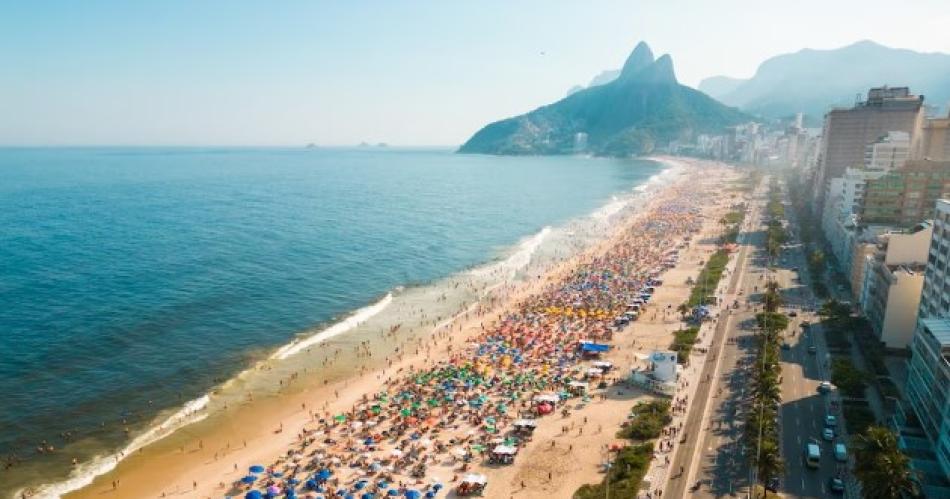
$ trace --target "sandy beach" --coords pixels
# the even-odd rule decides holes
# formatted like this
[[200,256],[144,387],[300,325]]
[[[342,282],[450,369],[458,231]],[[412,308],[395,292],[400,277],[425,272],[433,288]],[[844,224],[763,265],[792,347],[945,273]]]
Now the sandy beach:
[[[722,186],[739,175],[716,164],[676,160],[682,170],[671,183],[651,193],[647,204],[617,225],[616,231],[600,243],[532,278],[507,283],[427,337],[404,338],[397,327],[380,337],[379,344],[343,344],[357,353],[350,365],[333,373],[319,365],[287,375],[272,395],[245,398],[218,415],[193,424],[123,459],[116,468],[67,498],[244,497],[244,487],[237,483],[256,464],[279,473],[273,480],[277,485],[296,469],[299,497],[307,497],[303,483],[318,470],[332,469],[332,477],[323,487],[353,490],[361,477],[372,475],[366,486],[376,487],[384,474],[390,488],[428,490],[437,482],[441,497],[452,492],[466,472],[486,475],[485,497],[569,497],[581,484],[599,482],[607,446],[622,442],[614,435],[638,399],[654,396],[620,383],[632,367],[642,364],[638,356],[669,347],[673,331],[681,326],[676,308],[688,295],[687,278],[697,276],[701,263],[715,248],[720,219],[730,201]],[[688,238],[690,242],[679,252],[677,263],[657,276],[663,281],[638,319],[621,330],[610,329],[618,299],[603,293],[576,292],[599,307],[612,303],[610,312],[590,307],[582,318],[575,305],[567,318],[564,283],[579,282],[579,270],[609,267],[620,261],[634,262],[622,271],[638,279],[656,269],[658,258]],[[582,380],[590,364],[567,349],[585,337],[612,345],[602,358],[617,367],[592,381],[588,398],[573,397],[558,403],[555,413],[533,417],[538,426],[530,437],[519,441],[512,465],[488,464],[493,439],[506,437],[516,420],[537,409],[532,400],[536,393],[557,391],[569,379]],[[454,399],[431,401],[445,379],[457,381],[462,374],[476,380],[475,386],[453,386]],[[484,397],[477,407],[470,404],[473,396]],[[411,476],[421,463],[426,469],[417,477]],[[264,475],[253,488],[265,490]],[[396,397],[405,397],[404,409],[396,403]],[[594,388],[603,379],[607,389]]]

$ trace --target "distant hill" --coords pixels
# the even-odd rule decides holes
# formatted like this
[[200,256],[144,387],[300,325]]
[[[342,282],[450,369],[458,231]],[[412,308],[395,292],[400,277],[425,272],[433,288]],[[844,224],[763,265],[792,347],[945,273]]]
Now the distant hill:
[[499,121],[485,126],[460,147],[459,152],[510,155],[541,155],[568,154],[576,151],[575,140],[578,134],[586,134],[586,151],[599,155],[620,156],[647,154],[672,140],[690,138],[700,133],[721,133],[722,128],[749,119],[743,113],[722,104],[702,93],[677,82],[669,54],[656,59],[647,44],[640,42],[629,56],[618,76],[612,81],[575,92],[561,100],[523,115]]
[[889,48],[870,41],[863,41],[844,47],[831,50],[804,49],[794,53],[776,56],[763,62],[751,79],[742,80],[719,76],[705,79],[699,84],[699,89],[729,105],[736,106],[747,112],[768,117],[785,117],[801,111],[814,120],[819,119],[833,105],[847,106],[853,104],[857,94],[866,95],[868,88],[881,85],[909,86],[912,92],[925,96],[925,103],[946,110],[950,101],[950,55],[939,53],[921,53],[905,49]]

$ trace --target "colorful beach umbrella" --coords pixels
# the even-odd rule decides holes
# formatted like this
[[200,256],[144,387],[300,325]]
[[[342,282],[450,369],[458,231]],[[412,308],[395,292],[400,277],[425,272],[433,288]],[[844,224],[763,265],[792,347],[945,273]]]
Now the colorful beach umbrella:
[[261,465],[253,465],[249,467],[249,471],[252,473],[261,473],[265,471],[265,467]]

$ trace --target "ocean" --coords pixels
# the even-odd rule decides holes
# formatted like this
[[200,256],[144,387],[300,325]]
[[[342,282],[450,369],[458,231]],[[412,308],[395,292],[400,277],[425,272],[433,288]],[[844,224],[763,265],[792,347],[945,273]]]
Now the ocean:
[[[501,157],[454,154],[449,150],[254,148],[55,148],[47,149],[0,149],[0,478],[3,492],[51,483],[50,496],[76,487],[109,467],[115,453],[131,451],[200,418],[227,397],[236,376],[262,360],[291,369],[314,364],[326,341],[355,341],[397,323],[423,330],[420,312],[446,319],[503,281],[569,255],[606,235],[611,218],[629,207],[663,167],[653,161],[567,157]],[[241,393],[256,385],[245,379]]]

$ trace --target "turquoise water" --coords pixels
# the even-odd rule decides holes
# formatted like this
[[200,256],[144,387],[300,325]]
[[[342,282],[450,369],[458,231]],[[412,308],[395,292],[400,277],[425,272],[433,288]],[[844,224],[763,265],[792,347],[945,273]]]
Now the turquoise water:
[[[13,483],[76,454],[85,459],[98,448],[111,450],[125,441],[124,427],[149,423],[158,411],[180,406],[306,331],[372,303],[398,286],[418,286],[505,256],[509,248],[543,228],[591,212],[659,172],[660,166],[649,161],[592,159],[579,157],[521,158],[458,155],[439,150],[344,150],[169,148],[88,148],[80,149],[0,149],[0,400],[0,455],[17,466],[0,472],[0,482]],[[44,440],[62,451],[40,454],[35,449]],[[83,439],[82,451],[69,452],[71,442]]]

